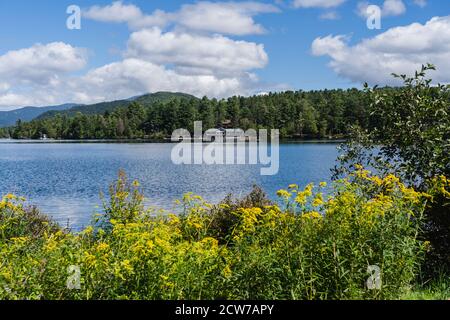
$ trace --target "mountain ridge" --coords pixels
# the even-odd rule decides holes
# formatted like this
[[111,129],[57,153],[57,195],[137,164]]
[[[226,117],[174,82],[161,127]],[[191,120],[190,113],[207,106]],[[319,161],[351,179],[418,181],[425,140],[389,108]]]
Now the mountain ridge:
[[9,111],[0,111],[0,127],[6,127],[15,125],[18,120],[25,121],[31,121],[35,119],[41,119],[50,118],[60,114],[60,115],[73,116],[80,112],[87,115],[100,114],[107,112],[111,112],[121,107],[126,107],[132,102],[136,102],[145,106],[149,106],[157,102],[167,102],[173,99],[198,99],[194,96],[189,94],[178,92],[172,92],[160,91],[162,92],[151,93],[135,96],[125,99],[111,101],[107,101],[93,104],[83,104],[67,103],[55,106],[49,106],[41,107],[29,106]]
[[136,102],[141,104],[144,106],[149,106],[158,102],[167,102],[173,99],[199,99],[194,96],[189,94],[178,92],[168,92],[160,91],[162,92],[150,93],[125,99],[86,105],[79,105],[69,109],[60,111],[48,111],[35,118],[40,119],[50,118],[59,115],[73,116],[79,113],[89,115],[98,114],[102,114],[106,112],[111,112],[121,107],[126,107],[132,102]]
[[34,119],[42,114],[46,112],[53,111],[62,111],[78,106],[78,104],[72,103],[66,103],[61,105],[51,106],[46,106],[42,107],[30,106],[20,108],[8,111],[0,111],[0,127],[5,127],[15,125],[18,120],[25,121],[30,121]]

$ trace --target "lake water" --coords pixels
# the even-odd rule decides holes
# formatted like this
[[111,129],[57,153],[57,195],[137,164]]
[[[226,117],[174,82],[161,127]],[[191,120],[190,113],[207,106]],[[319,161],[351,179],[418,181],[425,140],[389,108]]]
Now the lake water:
[[255,184],[261,186],[271,198],[276,198],[276,191],[293,183],[303,186],[310,182],[330,181],[331,176],[330,169],[334,166],[337,155],[337,144],[321,143],[289,143],[280,145],[280,165],[279,174],[272,176],[261,176],[259,165],[174,165],[171,161],[172,144],[140,143],[31,143],[0,140],[0,194],[12,193],[26,197],[28,204],[39,206],[40,210],[62,224],[77,228],[87,225],[100,202],[99,192],[106,192],[109,184],[115,180],[120,169],[124,169],[130,178],[139,180],[150,205],[167,209],[171,209],[175,200],[181,198],[183,194],[191,191],[202,196],[207,200],[215,203],[221,201],[229,192],[239,197],[247,194]]

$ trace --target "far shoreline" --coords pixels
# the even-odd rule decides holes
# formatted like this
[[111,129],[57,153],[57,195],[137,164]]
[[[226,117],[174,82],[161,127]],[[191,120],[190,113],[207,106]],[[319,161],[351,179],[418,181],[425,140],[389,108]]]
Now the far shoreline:
[[[103,143],[108,144],[175,144],[179,142],[174,142],[169,139],[72,139],[48,139],[44,140],[36,139],[16,139],[0,138],[0,144],[5,144],[9,143],[14,144],[79,144],[93,144],[97,143],[99,144]],[[280,139],[280,144],[307,144],[312,143],[319,144],[317,143],[330,144],[339,144],[348,141],[345,139],[308,139],[288,138]]]

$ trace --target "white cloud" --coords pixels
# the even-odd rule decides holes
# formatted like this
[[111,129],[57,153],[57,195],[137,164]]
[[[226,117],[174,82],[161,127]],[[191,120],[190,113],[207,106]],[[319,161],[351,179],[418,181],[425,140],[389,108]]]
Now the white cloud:
[[233,35],[262,34],[266,30],[259,24],[255,23],[253,16],[263,13],[274,13],[280,11],[275,6],[257,2],[220,2],[216,3],[210,2],[199,2],[195,4],[184,5],[179,12],[175,14],[175,19],[177,24],[191,30],[214,32]]
[[[155,64],[151,62],[133,58],[129,58],[119,62],[113,63],[91,71],[81,79],[76,89],[83,88],[82,92],[87,92],[91,91],[96,94],[96,99],[100,101],[107,99],[117,99],[132,96],[136,94],[147,92],[166,91],[179,91],[201,96],[206,95],[220,97],[224,97],[233,94],[248,94],[251,88],[247,87],[251,82],[255,80],[252,76],[248,74],[239,78],[237,77],[219,78],[213,75],[187,75],[178,73],[163,66]],[[92,94],[87,95],[92,99]]]
[[90,19],[102,22],[121,23],[127,23],[132,28],[140,28],[148,26],[163,26],[167,24],[171,18],[170,14],[168,14],[160,10],[156,10],[152,15],[147,15],[142,12],[140,8],[132,4],[125,4],[121,1],[114,1],[111,5],[103,6],[93,6],[88,9],[83,11],[82,14],[84,18]]
[[4,82],[0,82],[0,93],[3,92],[4,92],[10,89],[10,85],[8,83]]
[[168,32],[164,33],[158,28],[140,30],[132,34],[128,43],[128,49],[127,56],[146,60],[158,64],[169,64],[174,65],[177,70],[184,73],[222,76],[227,77],[238,75],[242,72],[265,67],[268,62],[268,58],[263,45],[244,41],[235,41],[220,35],[208,36],[204,36],[181,33]]
[[372,38],[363,40],[355,45],[350,46],[346,37],[341,35],[324,37],[315,39],[312,45],[312,53],[317,56],[327,56],[331,58],[330,67],[339,75],[358,83],[367,81],[372,84],[393,84],[397,82],[392,78],[391,73],[398,73],[411,74],[425,63],[433,63],[438,67],[438,71],[432,74],[433,80],[445,83],[450,82],[450,33],[450,16],[433,18],[425,24],[414,23],[406,26],[393,28]]
[[254,21],[253,17],[262,13],[272,13],[279,12],[279,9],[273,5],[250,1],[248,2],[207,2],[207,1],[183,5],[180,10],[172,13],[168,13],[160,10],[155,11],[149,15],[144,14],[139,8],[134,5],[128,5],[124,4],[120,1],[116,1],[110,5],[102,7],[98,6],[91,7],[83,12],[84,17],[94,20],[105,22],[126,23],[133,29],[139,29],[151,27],[163,27],[171,24],[176,26],[194,31],[209,32],[215,32],[224,34],[237,35],[262,34],[266,31],[262,26]]
[[[87,53],[85,49],[72,47],[73,46],[60,42],[53,42],[55,43],[33,45],[32,47],[18,50],[10,51],[0,56],[0,79],[3,79],[0,85],[0,106],[9,107],[32,105],[48,104],[56,101],[53,89],[62,87],[66,78],[73,72],[78,71],[85,67],[87,62]],[[60,91],[59,96],[65,93]]]
[[260,84],[258,79],[252,70],[265,67],[268,62],[268,57],[264,49],[263,45],[245,41],[237,41],[217,34],[212,36],[193,34],[182,32],[164,32],[157,27],[134,32],[130,36],[124,60],[101,67],[91,71],[87,74],[72,89],[80,93],[89,92],[88,97],[95,97],[96,100],[117,99],[147,92],[166,91],[179,91],[188,93],[198,96],[225,97],[237,94],[246,95],[253,93]]
[[346,0],[293,0],[293,6],[297,8],[328,8],[337,7],[343,4]]
[[5,93],[7,94],[0,95],[0,111],[7,111],[16,107],[19,106],[31,105],[34,101],[26,96],[24,96],[12,93]]
[[126,23],[142,19],[144,15],[140,9],[134,5],[126,5],[119,1],[115,1],[111,5],[103,6],[93,6],[83,12],[83,17],[104,22],[109,22]]
[[336,20],[340,19],[340,15],[337,12],[333,11],[328,11],[330,12],[326,12],[320,15],[319,18],[323,20]]
[[[406,11],[406,7],[403,1],[401,0],[385,0],[381,8],[381,12],[383,17],[396,16],[403,15]],[[368,16],[367,8],[372,4],[366,1],[361,1],[363,2],[358,2],[357,9],[358,14],[362,17],[364,17],[364,18]]]
[[383,5],[382,14],[385,16],[396,16],[401,15],[406,12],[406,8],[405,5],[402,0],[385,0]]
[[63,74],[82,69],[86,65],[87,59],[86,49],[76,48],[61,42],[55,42],[44,45],[37,44],[29,48],[18,50],[8,52],[0,57],[0,77],[11,83],[33,83],[48,84],[57,81],[59,76]]
[[414,3],[420,7],[422,8],[426,6],[427,4],[427,0],[414,0]]
[[361,1],[357,3],[356,13],[361,17],[366,18],[369,16],[368,9],[368,8],[370,5],[370,3],[366,1]]

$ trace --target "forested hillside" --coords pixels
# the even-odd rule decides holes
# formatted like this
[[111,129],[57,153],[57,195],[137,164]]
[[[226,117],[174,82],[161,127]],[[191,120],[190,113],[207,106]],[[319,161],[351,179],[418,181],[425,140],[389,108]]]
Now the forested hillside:
[[186,94],[182,93],[160,92],[148,94],[123,100],[119,100],[110,102],[103,102],[91,105],[80,105],[63,111],[59,110],[50,111],[42,114],[37,119],[42,119],[54,117],[57,115],[64,115],[72,117],[79,113],[90,115],[97,114],[102,114],[106,112],[111,112],[121,107],[127,106],[133,101],[140,104],[144,106],[148,106],[153,104],[157,102],[167,102],[174,99],[192,99],[196,97]]
[[204,98],[200,100],[184,94],[168,100],[145,95],[133,101],[119,101],[105,109],[103,104],[94,106],[87,112],[85,107],[75,108],[65,112],[48,113],[30,122],[18,122],[16,126],[0,131],[1,136],[19,139],[28,138],[36,139],[45,135],[49,138],[66,139],[165,138],[178,128],[184,128],[192,130],[193,122],[199,120],[203,121],[203,128],[207,129],[225,125],[246,130],[250,128],[275,128],[280,129],[282,137],[301,138],[318,138],[341,137],[347,134],[350,126],[357,124],[365,127],[368,116],[366,111],[368,102],[365,92],[355,89],[348,90],[300,91],[291,91],[251,97],[233,97],[221,100]]

